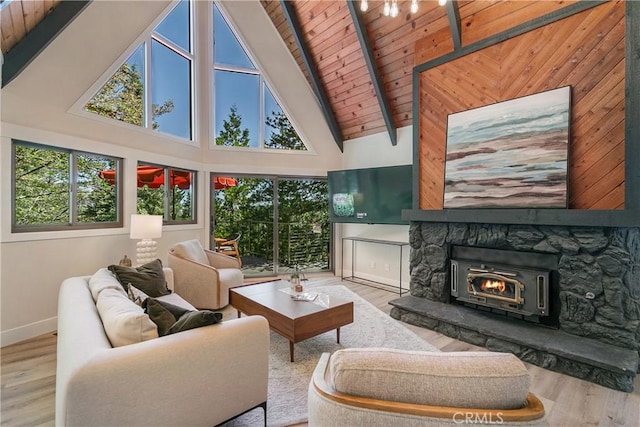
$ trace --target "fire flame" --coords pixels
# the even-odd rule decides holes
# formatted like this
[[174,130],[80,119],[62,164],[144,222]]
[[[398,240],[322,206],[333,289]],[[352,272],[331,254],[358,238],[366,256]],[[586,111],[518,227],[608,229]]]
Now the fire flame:
[[504,281],[498,280],[491,280],[487,279],[482,282],[481,286],[481,290],[497,290],[501,293],[504,293],[506,290],[506,285]]

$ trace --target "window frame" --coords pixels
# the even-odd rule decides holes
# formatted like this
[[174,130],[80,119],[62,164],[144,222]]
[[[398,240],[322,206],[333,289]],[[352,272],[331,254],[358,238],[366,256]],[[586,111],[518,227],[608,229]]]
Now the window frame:
[[[72,107],[71,111],[75,114],[112,125],[134,130],[155,136],[161,135],[177,143],[193,145],[197,142],[198,134],[198,115],[196,110],[198,93],[195,88],[198,84],[198,62],[195,51],[197,44],[195,37],[197,33],[196,29],[195,8],[197,1],[191,0],[177,0],[167,7],[161,16],[157,18],[101,76]],[[190,137],[186,138],[158,129],[153,129],[151,74],[151,52],[153,40],[183,58],[188,59],[190,66],[189,79]],[[110,80],[123,64],[141,47],[143,59],[142,60],[144,69],[142,102],[143,106],[142,126],[88,111],[85,107],[101,90]],[[157,32],[156,29],[173,10],[178,6],[181,1],[187,1],[189,5],[189,33],[190,47],[188,51]]]
[[[223,7],[216,1],[212,1],[210,10],[211,30],[209,35],[213,48],[211,52],[212,57],[208,76],[212,85],[209,117],[211,133],[210,140],[210,147],[219,149],[234,150],[259,150],[263,152],[270,152],[303,154],[312,153],[311,149],[304,140],[283,104],[269,82],[264,73],[261,66],[236,30]],[[217,134],[216,123],[216,108],[215,71],[223,71],[247,74],[258,75],[259,79],[259,120],[258,127],[259,131],[257,147],[238,147],[218,145],[216,141]],[[266,121],[265,89],[269,90],[271,95],[280,108],[300,139],[306,150],[283,149],[269,148],[265,146],[265,138],[267,134],[265,130]],[[214,15],[217,8],[237,41],[255,68],[250,68],[215,62],[215,22]]]
[[[54,146],[12,138],[11,155],[11,233],[18,233],[96,229],[123,228],[123,169],[124,159],[119,157],[97,153]],[[60,152],[68,154],[70,159],[69,166],[69,198],[70,222],[63,224],[50,224],[20,225],[16,223],[16,157],[16,149],[17,145]],[[78,190],[78,164],[77,159],[79,155],[83,155],[106,158],[115,162],[116,176],[116,221],[106,222],[78,222],[78,208],[77,204]]]
[[[198,178],[198,171],[189,169],[138,160],[136,167],[136,174],[139,166],[150,166],[164,169],[163,208],[163,225],[176,225],[197,224],[198,220],[197,182]],[[170,178],[169,171],[174,170],[191,173],[191,206],[191,220],[171,220],[169,211],[170,199],[169,190],[170,192]],[[135,212],[138,213],[137,205],[138,203],[138,188],[136,185]]]

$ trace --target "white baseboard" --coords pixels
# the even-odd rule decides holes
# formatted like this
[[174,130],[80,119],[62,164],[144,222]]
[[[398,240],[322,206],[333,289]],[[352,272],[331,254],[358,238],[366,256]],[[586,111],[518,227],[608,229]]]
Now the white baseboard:
[[51,332],[55,331],[57,328],[57,317],[53,317],[51,318],[36,322],[30,324],[5,331],[2,331],[0,335],[0,347],[4,347],[13,344]]

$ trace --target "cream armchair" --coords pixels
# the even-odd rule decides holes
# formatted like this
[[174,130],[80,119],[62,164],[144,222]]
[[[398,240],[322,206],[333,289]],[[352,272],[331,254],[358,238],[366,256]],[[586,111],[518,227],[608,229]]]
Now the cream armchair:
[[415,427],[469,424],[495,424],[515,426],[548,426],[543,403],[529,391],[530,377],[524,364],[512,354],[488,352],[429,352],[409,351],[381,348],[353,348],[339,350],[332,354],[323,353],[311,379],[308,390],[308,427],[359,426],[366,427],[400,425],[404,427]]
[[240,269],[241,265],[240,260],[216,252],[204,249],[197,239],[176,243],[170,250],[168,256],[168,266],[174,271],[175,291],[186,300],[198,309],[217,309],[229,305],[229,289],[242,285],[244,280],[243,274]]

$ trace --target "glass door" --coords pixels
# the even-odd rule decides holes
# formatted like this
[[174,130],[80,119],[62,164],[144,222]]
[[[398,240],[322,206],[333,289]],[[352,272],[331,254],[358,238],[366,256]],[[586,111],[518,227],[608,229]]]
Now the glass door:
[[331,228],[328,218],[328,189],[326,179],[314,178],[296,178],[211,174],[212,202],[211,249],[219,248],[223,241],[238,238],[237,244],[245,277],[270,276],[290,273],[297,269],[303,272],[330,271]]
[[238,252],[242,261],[242,271],[247,276],[275,275],[276,269],[274,259],[274,178],[220,175],[212,175],[211,187],[213,192],[212,201],[212,228],[211,245],[212,251],[225,240],[237,239]]
[[323,179],[281,178],[277,180],[278,220],[278,265],[281,273],[286,274],[297,269],[303,272],[326,271],[330,270],[330,250],[331,228],[328,219],[328,192],[327,181]]

